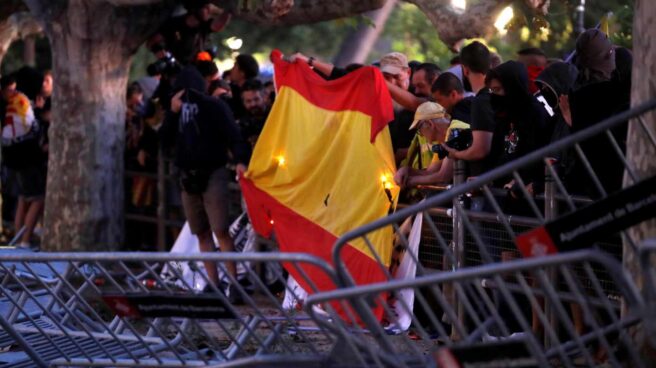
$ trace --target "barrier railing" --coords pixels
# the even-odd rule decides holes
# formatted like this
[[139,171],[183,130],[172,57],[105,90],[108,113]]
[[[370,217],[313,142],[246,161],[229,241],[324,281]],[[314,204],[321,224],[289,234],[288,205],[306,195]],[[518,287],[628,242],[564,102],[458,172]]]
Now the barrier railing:
[[[627,160],[621,148],[623,144],[614,133],[628,121],[656,108],[655,99],[542,148],[466,182],[462,179],[462,163],[456,162],[454,186],[417,204],[403,208],[391,215],[345,234],[337,241],[333,250],[333,262],[341,284],[355,286],[353,279],[343,260],[342,250],[353,240],[360,239],[369,244],[369,234],[386,227],[392,227],[398,235],[395,247],[402,255],[402,259],[416,266],[415,278],[422,279],[437,271],[460,271],[468,268],[506,262],[518,257],[518,250],[514,243],[519,234],[576,212],[591,201],[571,192],[570,185],[557,174],[552,158],[558,151],[569,150],[576,154],[581,183],[597,203],[606,200],[611,192],[620,188],[614,188],[611,181],[615,181],[626,172],[630,185],[638,186],[653,178],[640,175]],[[575,270],[582,276],[581,287],[587,292],[594,292],[598,286],[604,291],[604,298],[616,301],[626,296],[614,281],[612,271],[602,267],[589,274],[582,269]],[[622,253],[622,240],[635,251],[637,247],[623,229],[603,236],[585,247],[593,247],[619,259]],[[435,257],[429,262],[420,258],[421,252],[415,253],[408,240],[412,218],[423,220],[422,241],[429,239],[434,242],[431,253]],[[539,303],[539,310],[535,306],[529,323],[536,329],[547,323],[559,334],[562,326],[557,323],[557,303],[548,301]],[[546,169],[544,194],[538,197],[532,194],[527,184],[532,177],[527,172],[542,163]],[[454,308],[455,318],[462,323],[469,316],[452,284],[445,284],[444,296]],[[579,303],[572,303],[572,320],[577,332],[586,329],[586,316]],[[566,288],[555,269],[545,273],[546,279],[530,286],[535,287],[544,282]],[[499,182],[507,183],[512,178],[519,187],[515,193],[502,192],[504,197],[497,197]],[[599,157],[587,157],[592,145],[605,144],[610,148],[603,155],[604,162],[599,162]],[[381,269],[390,281],[399,278],[412,276],[394,274],[394,270],[379,263]],[[369,305],[362,301],[352,305],[360,319],[369,309]],[[432,305],[423,295],[415,293],[414,305]],[[450,332],[452,339],[462,338],[461,332],[452,323]],[[654,136],[641,118],[634,121],[653,138]],[[597,173],[607,173],[610,166],[613,170],[614,176],[602,176]],[[554,341],[545,338],[543,342],[547,348]],[[656,148],[656,140],[650,139],[647,143]],[[542,314],[547,318],[546,323],[540,319]],[[371,253],[376,254],[372,246],[368,248]]]
[[[301,277],[297,280],[311,286],[308,292],[317,292],[304,270],[311,267],[314,274],[320,273],[337,286],[333,269],[322,260],[303,254],[256,254],[220,253],[187,255],[164,253],[52,253],[4,252],[0,255],[0,367],[97,366],[164,366],[173,367],[226,364],[256,358],[262,361],[286,361],[289,365],[317,366],[328,358],[336,342],[336,336],[311,320],[297,305],[302,305],[304,297],[286,283],[280,264],[297,269]],[[213,285],[199,291],[197,280],[208,281],[205,273],[198,271],[198,264],[215,263],[229,288]],[[258,267],[277,269],[272,278],[262,278],[254,271]],[[231,263],[237,268],[236,276],[226,272]],[[233,299],[236,294],[244,301],[241,305]]]

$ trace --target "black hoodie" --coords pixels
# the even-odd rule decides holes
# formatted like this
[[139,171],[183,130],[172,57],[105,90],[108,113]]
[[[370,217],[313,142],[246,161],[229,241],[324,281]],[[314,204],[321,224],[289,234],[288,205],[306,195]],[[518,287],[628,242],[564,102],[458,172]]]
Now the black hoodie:
[[[554,142],[570,135],[570,127],[565,121],[558,105],[560,96],[569,94],[577,79],[578,75],[578,70],[573,64],[561,62],[557,62],[550,65],[541,72],[534,82],[541,88],[542,94],[553,110],[554,114],[550,119],[549,129],[551,130],[550,138],[550,142]],[[555,157],[558,161],[557,167],[562,175],[566,175],[572,168],[573,153],[568,150],[557,153]]]
[[160,136],[165,147],[175,146],[175,164],[182,170],[202,170],[211,171],[224,166],[228,160],[229,149],[236,162],[247,164],[249,149],[242,137],[239,129],[227,104],[219,99],[212,98],[205,93],[206,85],[205,81],[195,67],[189,66],[184,68],[177,78],[174,87],[174,92],[186,90],[182,97],[183,105],[180,113],[168,112],[160,131]]
[[[495,114],[496,125],[493,137],[490,155],[495,166],[499,166],[530,152],[544,144],[539,138],[544,133],[546,122],[546,111],[529,91],[528,86],[528,74],[524,64],[514,61],[508,61],[495,68],[488,73],[487,80],[496,79],[502,84],[504,91],[504,96],[492,94],[489,99]],[[541,176],[541,170],[534,168],[528,174],[527,183]]]

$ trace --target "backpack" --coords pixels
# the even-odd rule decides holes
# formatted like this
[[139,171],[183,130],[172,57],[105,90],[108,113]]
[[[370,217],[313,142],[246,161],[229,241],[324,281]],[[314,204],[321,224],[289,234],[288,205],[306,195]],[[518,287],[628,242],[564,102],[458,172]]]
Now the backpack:
[[1,138],[3,163],[8,167],[14,169],[19,169],[33,165],[37,163],[41,155],[40,139],[41,137],[41,129],[32,109],[29,99],[23,93],[17,93],[8,100],[2,126]]

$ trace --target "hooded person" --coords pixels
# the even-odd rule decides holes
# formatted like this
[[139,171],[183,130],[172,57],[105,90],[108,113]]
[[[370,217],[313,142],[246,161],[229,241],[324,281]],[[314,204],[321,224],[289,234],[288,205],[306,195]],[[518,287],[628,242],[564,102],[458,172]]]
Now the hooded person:
[[[243,139],[239,129],[227,104],[206,94],[206,82],[195,67],[187,66],[179,73],[173,88],[175,94],[171,100],[171,107],[159,131],[163,147],[173,147],[175,152],[175,165],[179,168],[183,207],[191,232],[199,237],[199,244],[201,252],[210,252],[215,250],[212,232],[216,235],[222,252],[234,250],[233,241],[229,234],[228,207],[229,200],[228,193],[229,174],[226,168],[230,152],[236,163],[236,169],[238,176],[245,172],[249,149]],[[204,262],[210,280],[218,287],[219,281],[217,269],[213,262]],[[231,302],[238,303],[241,299],[231,284],[225,291]],[[234,263],[229,262],[225,264],[227,271],[233,276],[237,275]]]
[[577,83],[577,87],[581,87],[587,84],[592,83],[610,80],[612,72],[615,70],[615,51],[612,43],[605,33],[597,29],[589,29],[584,32],[577,38],[576,45],[576,65],[580,71]]
[[[570,128],[564,118],[559,106],[559,102],[560,96],[567,95],[573,86],[578,76],[578,70],[573,64],[562,62],[554,62],[547,67],[535,78],[535,83],[538,88],[539,96],[544,98],[543,103],[546,103],[545,109],[549,109],[551,112],[548,125],[551,134],[544,138],[550,138],[549,142],[554,142],[570,135]],[[557,171],[560,173],[561,177],[566,177],[573,167],[573,163],[574,155],[568,150],[555,153]]]
[[[607,36],[603,32],[596,30],[588,30],[579,36],[577,40],[577,57],[576,64],[579,70],[579,75],[573,89],[568,96],[569,105],[571,113],[571,132],[574,133],[585,129],[626,110],[630,107],[630,84],[622,83],[619,78],[612,78],[616,68],[616,57],[614,48]],[[580,143],[582,150],[607,193],[611,193],[621,188],[624,167],[620,157],[614,151],[608,138],[604,133]],[[579,177],[569,181],[579,185],[572,189],[592,197],[597,198],[602,195],[596,188],[593,180],[587,175],[582,163],[578,163],[579,167],[575,171]],[[627,124],[619,124],[612,131],[613,136],[622,151],[626,148]],[[631,71],[624,58],[620,58],[622,65],[624,78]]]
[[486,82],[492,91],[490,102],[497,121],[497,125],[492,144],[492,149],[498,157],[498,165],[502,164],[538,148],[541,143],[538,139],[538,135],[543,133],[545,127],[546,111],[529,91],[528,84],[528,76],[526,68],[522,63],[515,61],[508,61],[491,70],[487,75]]
[[[492,140],[490,153],[497,167],[522,156],[538,148],[547,142],[539,139],[545,132],[547,114],[543,107],[529,91],[528,82],[528,75],[525,65],[516,61],[508,61],[491,70],[486,77],[486,83],[491,91],[490,101],[496,121],[496,125]],[[543,170],[540,165],[534,165],[520,172],[526,183],[543,183]],[[514,181],[510,178],[505,178],[504,182],[497,183],[518,191],[518,187],[512,185]]]

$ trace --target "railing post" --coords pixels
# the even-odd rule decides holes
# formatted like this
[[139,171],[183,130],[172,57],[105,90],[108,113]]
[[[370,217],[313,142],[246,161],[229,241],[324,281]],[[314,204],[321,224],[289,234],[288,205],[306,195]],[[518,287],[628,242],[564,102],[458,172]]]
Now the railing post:
[[[545,175],[544,198],[544,213],[545,223],[558,218],[558,208],[557,189],[556,184],[552,175],[552,171],[548,168],[554,165],[556,159],[548,157],[545,160]],[[544,311],[549,321],[550,328],[558,334],[558,320],[553,306],[549,303],[544,302]],[[557,271],[553,268],[549,270],[547,275],[549,280],[552,285],[556,285],[557,279]],[[550,347],[552,342],[545,332],[544,343],[546,347]]]
[[166,252],[166,210],[167,206],[166,199],[166,164],[161,146],[158,150],[157,163],[157,194],[158,198],[157,213],[157,249],[161,252]]
[[[452,210],[453,224],[452,242],[451,245],[456,264],[450,264],[452,272],[464,266],[465,254],[465,239],[464,228],[458,204],[462,204],[462,196],[458,196],[453,199],[453,206]],[[465,162],[461,160],[454,160],[454,174],[453,183],[454,187],[465,182]],[[453,302],[459,319],[461,323],[465,323],[465,315],[463,305],[458,299],[453,286],[450,285],[449,296]],[[454,327],[452,327],[451,335],[454,340],[458,339],[458,335]]]

